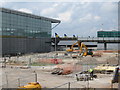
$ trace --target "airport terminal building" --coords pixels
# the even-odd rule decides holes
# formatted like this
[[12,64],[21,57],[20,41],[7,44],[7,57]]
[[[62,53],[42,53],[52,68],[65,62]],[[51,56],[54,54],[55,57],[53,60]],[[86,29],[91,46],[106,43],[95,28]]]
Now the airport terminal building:
[[98,31],[97,33],[97,37],[102,37],[115,38],[119,38],[120,36],[120,31],[114,31],[116,30],[112,31]]
[[0,8],[0,27],[0,33],[2,49],[2,54],[6,54],[8,55],[12,54],[25,53],[32,53],[47,52],[51,51],[51,37],[52,23],[60,23],[60,21],[58,20],[44,17],[35,15],[22,12],[14,10],[4,8]]
[[[119,40],[120,36],[120,31],[118,30],[104,30],[102,31],[98,31],[97,33],[97,37],[102,39],[106,39],[111,40],[109,39],[115,40]],[[110,50],[119,50],[120,43],[107,43],[107,49]],[[97,46],[98,44],[97,49],[102,50],[104,50],[104,44],[102,43],[98,43]]]

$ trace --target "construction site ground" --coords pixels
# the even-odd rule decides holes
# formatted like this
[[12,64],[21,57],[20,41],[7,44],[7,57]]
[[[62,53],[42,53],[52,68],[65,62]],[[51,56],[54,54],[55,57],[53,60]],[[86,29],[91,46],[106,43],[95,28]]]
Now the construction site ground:
[[[70,83],[70,88],[107,88],[111,88],[111,81],[113,77],[114,73],[108,74],[103,74],[95,73],[97,76],[97,78],[92,80],[86,81],[77,81],[76,78],[75,74],[88,69],[93,68],[101,64],[108,64],[106,63],[113,64],[117,64],[118,62],[118,54],[116,53],[102,53],[102,56],[100,57],[93,57],[89,56],[75,59],[67,57],[64,57],[63,53],[60,52],[59,56],[57,58],[63,59],[62,60],[63,63],[55,65],[56,64],[46,64],[46,62],[44,62],[44,66],[42,65],[31,65],[30,68],[26,68],[28,65],[30,58],[32,63],[35,62],[37,62],[42,63],[40,62],[44,57],[44,59],[48,59],[48,57],[51,57],[55,55],[55,52],[51,52],[53,53],[48,53],[29,55],[17,57],[12,57],[10,58],[12,63],[13,64],[7,64],[5,68],[0,67],[0,71],[1,81],[0,80],[1,85],[0,87],[5,88],[16,88],[23,85],[26,85],[27,83],[36,81],[36,76],[35,76],[37,73],[37,80],[41,85],[44,88],[68,88],[69,86],[69,81]],[[65,75],[56,75],[51,74],[51,71],[57,66],[64,65],[68,64],[72,67],[67,66],[69,67],[67,68],[75,67],[75,68],[71,74]],[[117,83],[112,86],[115,88],[119,87]],[[13,60],[15,63],[12,62]],[[20,68],[23,67],[25,68]],[[1,60],[3,60],[2,58]]]

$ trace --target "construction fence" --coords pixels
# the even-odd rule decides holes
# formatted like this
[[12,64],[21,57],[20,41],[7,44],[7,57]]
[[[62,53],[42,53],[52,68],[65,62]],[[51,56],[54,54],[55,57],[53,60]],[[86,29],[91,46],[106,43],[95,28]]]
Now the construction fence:
[[[10,73],[9,72],[2,73],[2,88],[18,88],[20,86],[26,85],[28,82],[36,82],[37,79],[37,76],[35,72],[32,73],[29,73],[27,72],[27,74],[26,73],[22,73],[22,75],[20,75],[21,73],[16,73],[17,72],[11,71]],[[15,73],[18,74],[18,76],[13,75],[15,74]],[[25,72],[26,72],[26,71]]]

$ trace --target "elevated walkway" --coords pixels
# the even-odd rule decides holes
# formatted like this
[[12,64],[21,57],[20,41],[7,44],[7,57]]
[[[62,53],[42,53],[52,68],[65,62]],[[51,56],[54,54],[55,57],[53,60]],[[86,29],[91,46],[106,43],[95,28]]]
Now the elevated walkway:
[[[80,40],[82,42],[90,42],[103,43],[104,45],[104,50],[107,50],[107,43],[120,43],[120,38],[110,38],[102,37],[104,38],[99,37],[101,38],[97,37],[64,37],[66,38],[62,37],[57,37],[59,38],[52,37],[52,42],[57,45],[59,45],[59,42],[62,41],[75,41]],[[67,44],[64,45],[63,43],[62,46],[64,46]],[[72,45],[72,44],[71,43],[71,45]]]

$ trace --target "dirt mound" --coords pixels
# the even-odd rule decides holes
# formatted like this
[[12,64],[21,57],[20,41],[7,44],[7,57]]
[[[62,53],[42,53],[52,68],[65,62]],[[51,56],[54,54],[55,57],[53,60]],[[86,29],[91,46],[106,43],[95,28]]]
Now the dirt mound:
[[69,63],[65,63],[67,64],[62,64],[56,65],[56,68],[59,68],[64,71],[63,72],[64,75],[69,74],[73,72],[77,72],[82,70],[82,66],[77,64]]
[[111,57],[107,59],[106,59],[105,63],[107,63],[111,65],[115,65],[118,64],[118,57]]
[[101,62],[97,61],[94,57],[85,57],[78,63],[83,64],[97,64]]

